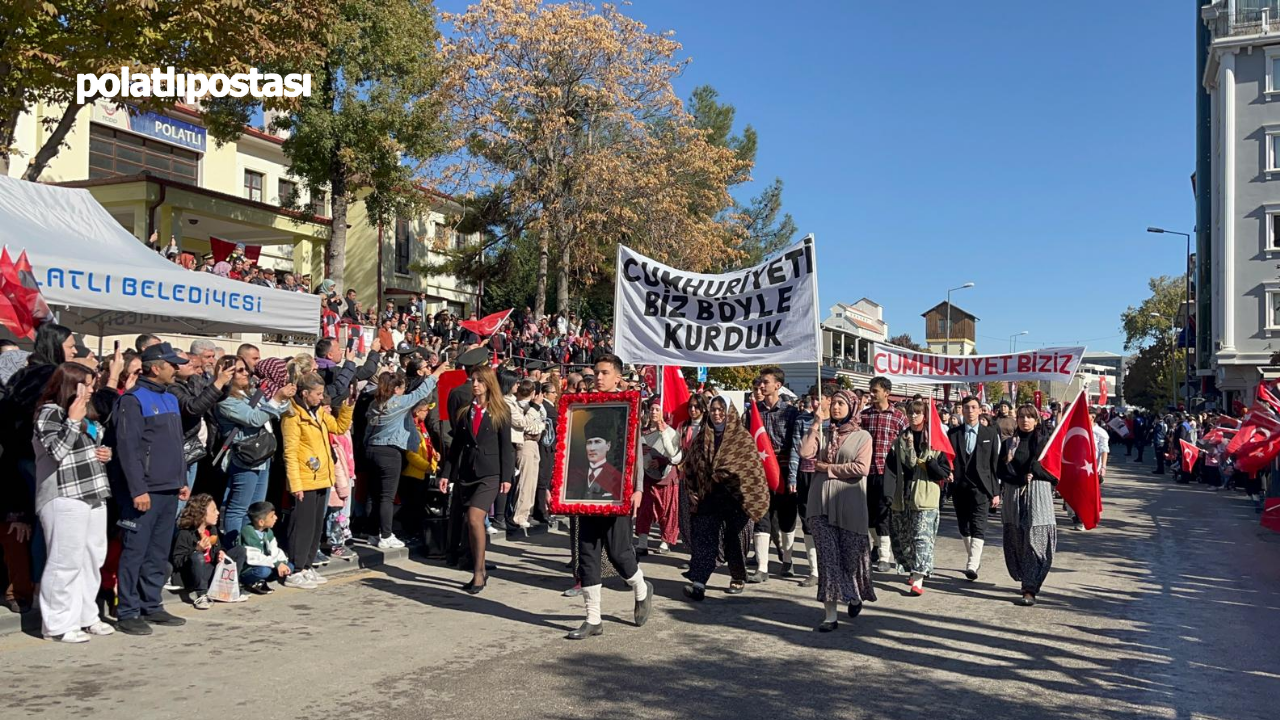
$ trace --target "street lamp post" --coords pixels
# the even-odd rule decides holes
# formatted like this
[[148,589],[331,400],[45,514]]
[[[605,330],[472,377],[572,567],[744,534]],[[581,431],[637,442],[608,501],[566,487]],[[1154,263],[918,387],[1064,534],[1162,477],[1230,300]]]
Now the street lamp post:
[[950,323],[951,301],[951,292],[974,287],[974,282],[967,282],[960,286],[955,288],[948,289],[947,294],[947,303],[945,327],[946,338],[945,339],[945,348],[944,355],[950,355]]
[[1029,334],[1029,331],[1023,331],[1010,335],[1010,351],[1011,353],[1016,351],[1016,347],[1017,337]]
[[[1175,336],[1173,330],[1173,318],[1168,318],[1158,313],[1153,312],[1148,314],[1154,318],[1169,321],[1169,335],[1171,346],[1170,350],[1171,356],[1171,366],[1176,356],[1176,350],[1173,346],[1175,342]],[[1176,398],[1177,396],[1174,384],[1174,374],[1172,366],[1169,379],[1171,398],[1170,402],[1176,405]]]
[[[1186,241],[1186,254],[1184,258],[1184,314],[1183,330],[1189,350],[1191,340],[1189,330],[1190,304],[1190,267],[1189,263],[1191,234],[1155,227],[1148,227],[1146,232],[1158,234],[1170,234],[1183,236]],[[1188,364],[1184,358],[1183,369],[1184,403],[1187,411],[1191,410],[1189,375]],[[1170,328],[1172,333],[1173,319],[1170,319]],[[1170,351],[1176,351],[1175,347]]]

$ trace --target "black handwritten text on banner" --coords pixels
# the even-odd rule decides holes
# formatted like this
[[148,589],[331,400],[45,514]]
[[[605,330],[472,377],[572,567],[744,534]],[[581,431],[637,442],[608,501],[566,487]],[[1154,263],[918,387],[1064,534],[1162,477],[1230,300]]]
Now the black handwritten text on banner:
[[619,246],[615,298],[615,348],[620,358],[630,363],[696,366],[731,366],[748,364],[818,362],[819,356],[816,311],[816,273],[812,244],[802,243],[787,248],[774,259],[750,268],[720,275],[701,274],[677,270]]
[[876,344],[872,361],[874,373],[898,380],[920,383],[939,383],[1036,380],[1067,382],[1071,381],[1085,351],[1085,347],[1060,347],[997,355],[950,356],[916,352],[900,348]]

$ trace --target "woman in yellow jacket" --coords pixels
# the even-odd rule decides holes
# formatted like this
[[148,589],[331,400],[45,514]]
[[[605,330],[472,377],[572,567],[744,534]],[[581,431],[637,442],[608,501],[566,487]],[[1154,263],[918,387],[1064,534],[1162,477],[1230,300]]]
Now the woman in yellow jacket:
[[314,372],[300,377],[290,413],[282,419],[281,425],[284,444],[284,460],[289,490],[295,501],[288,526],[289,554],[296,573],[318,585],[327,581],[315,571],[323,527],[329,490],[335,483],[335,458],[329,435],[345,433],[352,423],[353,398],[334,399],[340,403],[336,418],[325,404],[323,377]]

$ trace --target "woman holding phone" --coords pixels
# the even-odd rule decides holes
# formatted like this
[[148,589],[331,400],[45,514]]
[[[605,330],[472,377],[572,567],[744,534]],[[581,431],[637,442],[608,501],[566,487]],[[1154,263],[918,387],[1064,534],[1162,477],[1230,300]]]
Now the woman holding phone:
[[43,636],[59,642],[86,643],[92,635],[110,635],[115,629],[99,620],[96,599],[100,584],[100,570],[107,552],[107,499],[111,496],[105,466],[112,456],[111,448],[101,447],[102,428],[91,419],[91,397],[95,374],[80,364],[65,362],[54,371],[39,400],[34,433],[36,479],[35,505],[49,551],[40,591]]

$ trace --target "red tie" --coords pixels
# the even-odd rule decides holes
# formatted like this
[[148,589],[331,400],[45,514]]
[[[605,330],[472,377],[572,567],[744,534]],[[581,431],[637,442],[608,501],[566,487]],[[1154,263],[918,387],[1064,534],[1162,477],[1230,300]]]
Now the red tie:
[[483,416],[483,407],[477,404],[473,405],[472,420],[472,431],[473,437],[478,437]]

